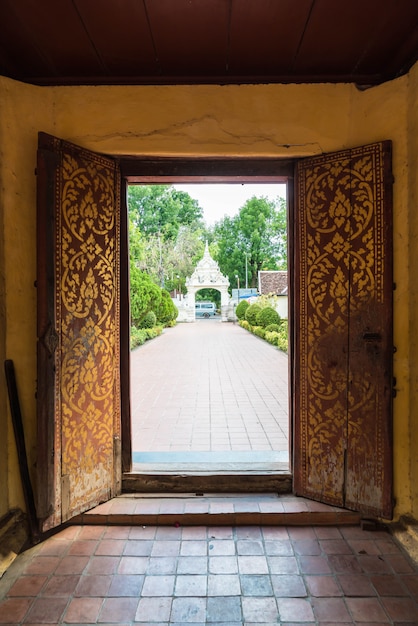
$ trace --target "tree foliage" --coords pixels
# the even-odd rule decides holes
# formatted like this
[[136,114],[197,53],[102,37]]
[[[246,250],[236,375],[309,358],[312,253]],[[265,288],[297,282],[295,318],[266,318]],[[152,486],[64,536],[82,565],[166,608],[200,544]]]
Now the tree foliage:
[[236,275],[240,280],[240,285],[244,286],[247,277],[249,287],[257,287],[258,271],[263,270],[278,270],[287,268],[287,251],[286,204],[284,198],[277,198],[276,202],[263,197],[253,197],[244,204],[236,218],[226,217],[215,225],[214,232],[214,239],[216,243],[216,257],[222,270],[229,278],[231,284],[236,284]]

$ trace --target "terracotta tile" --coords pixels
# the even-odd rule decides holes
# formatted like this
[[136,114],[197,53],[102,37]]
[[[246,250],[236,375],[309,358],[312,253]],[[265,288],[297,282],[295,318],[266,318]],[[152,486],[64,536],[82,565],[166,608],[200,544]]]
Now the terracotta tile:
[[98,544],[95,552],[96,556],[115,556],[123,554],[126,544],[126,540],[116,539],[102,539]]
[[47,576],[34,576],[29,575],[25,576],[22,576],[18,579],[16,581],[9,590],[8,593],[9,596],[37,596],[41,590],[47,580]]
[[418,599],[418,574],[414,574],[412,575],[401,575],[400,578],[403,583],[404,583],[411,594],[417,601]]
[[70,603],[64,617],[65,623],[88,624],[96,623],[103,604],[103,598],[73,598]]
[[242,605],[243,617],[245,622],[260,622],[260,615],[265,623],[276,623],[279,621],[279,617],[276,600],[271,597],[260,598],[244,597],[242,599]]
[[389,623],[389,620],[378,598],[346,598],[346,604],[351,613],[354,620],[364,622],[378,622]]
[[0,623],[4,624],[8,623],[12,623],[14,624],[22,621],[29,608],[34,601],[33,598],[25,597],[27,598],[10,598],[0,601]]
[[170,574],[175,574],[177,566],[177,557],[150,557],[146,571],[147,575]]
[[182,529],[181,540],[207,540],[207,526],[194,526],[194,527],[184,528]]
[[60,623],[60,620],[67,606],[67,598],[56,597],[54,598],[41,598],[34,600],[23,622],[32,622],[56,624]]
[[383,597],[381,601],[384,608],[392,619],[397,623],[400,622],[418,622],[418,606],[416,602],[410,598],[390,597]]
[[111,577],[111,583],[107,593],[108,597],[122,597],[133,596],[137,597],[139,596],[143,585],[144,577],[143,575],[116,575]]
[[238,561],[237,557],[233,556],[222,556],[216,557],[209,557],[209,572],[215,574],[233,574],[238,573]]
[[380,550],[376,541],[368,539],[370,540],[351,540],[347,542],[352,548],[353,552],[356,554],[370,555],[374,555],[381,554]]
[[186,624],[191,622],[204,624],[206,621],[206,598],[179,597],[173,599],[170,617],[170,623],[175,622],[182,624]]
[[208,549],[208,545],[206,541],[196,540],[181,541],[180,552],[181,556],[206,556]]
[[209,526],[207,535],[209,539],[233,539],[233,531],[232,527],[228,526]]
[[218,596],[216,597],[208,597],[207,601],[206,618],[207,622],[216,622],[218,623],[226,620],[230,622],[239,622],[242,618],[240,598],[235,596]]
[[345,540],[341,539],[329,539],[325,540],[320,540],[319,544],[322,551],[327,554],[352,554],[353,551],[350,546]]
[[376,575],[370,577],[370,580],[376,590],[377,594],[381,596],[404,596],[409,595],[406,586],[403,584],[398,576],[388,575],[384,575],[380,576]]
[[180,541],[172,540],[174,541],[166,540],[159,540],[154,542],[151,554],[153,557],[158,556],[178,556],[180,552]]
[[149,540],[154,539],[156,534],[157,528],[154,526],[144,526],[139,526],[129,527],[129,540]]
[[117,569],[117,574],[145,574],[149,561],[149,557],[138,557],[122,556],[120,559],[119,565]]
[[266,557],[262,556],[238,556],[238,565],[240,574],[268,574],[268,567]]
[[313,527],[289,527],[288,530],[289,537],[293,540],[316,540],[316,536],[315,531]]
[[300,556],[298,560],[301,572],[307,574],[324,574],[331,573],[332,570],[328,561],[325,557],[319,556]]
[[135,622],[151,623],[155,626],[153,622],[168,622],[170,618],[172,599],[169,597],[142,597],[139,601],[135,617]]
[[81,574],[89,563],[89,556],[67,556],[62,559],[58,565],[55,570],[55,575]]
[[68,597],[73,594],[80,579],[80,575],[73,575],[57,576],[55,575],[48,580],[48,582],[42,592],[42,596],[61,596]]
[[[328,558],[328,562],[333,571],[337,573],[344,573],[348,574],[353,573],[362,573],[362,568],[359,564],[357,557],[349,555],[330,555]],[[365,557],[368,559],[372,559],[375,557]]]
[[107,595],[112,579],[111,575],[87,575],[81,577],[75,591],[74,595],[80,597],[103,597]]
[[39,551],[39,555],[46,556],[62,556],[68,549],[71,544],[71,540],[55,540],[54,538],[50,538],[43,543],[40,547]]
[[207,596],[221,596],[240,595],[241,591],[240,582],[240,577],[236,574],[211,574],[208,576],[207,587]]
[[59,557],[55,556],[35,556],[28,564],[24,569],[24,573],[30,575],[40,574],[43,575],[48,575],[55,571],[62,561]]
[[278,540],[274,541],[267,540],[265,543],[265,552],[267,555],[288,556],[293,556],[293,548],[291,542],[287,540]]
[[295,540],[292,542],[293,548],[296,554],[303,555],[310,555],[312,556],[321,554],[321,549],[318,540],[305,539],[307,540]]
[[86,555],[88,556],[93,554],[97,548],[98,542],[93,540],[77,540],[72,543],[73,544],[69,547],[68,554],[73,556],[77,555],[79,556]]
[[268,560],[269,567],[272,574],[299,574],[298,560],[294,557],[270,556]]
[[[180,556],[177,560],[177,574],[207,574],[208,568],[208,561],[207,557],[201,556]],[[164,573],[175,573],[176,570],[174,565],[174,571]]]
[[141,593],[142,596],[169,596],[173,595],[175,577],[168,575],[160,575],[158,576],[146,576],[144,582]]
[[209,556],[226,556],[235,555],[236,551],[235,541],[226,539],[224,540],[210,540],[208,546]]
[[240,579],[242,595],[245,596],[255,596],[259,597],[264,596],[273,596],[273,589],[270,577],[263,575],[241,575]]
[[309,594],[313,596],[320,597],[337,597],[343,595],[341,590],[338,584],[333,576],[326,576],[319,575],[315,576],[305,576],[305,580]]
[[130,536],[131,530],[131,526],[108,526],[105,531],[104,535],[104,539],[126,539]]
[[351,617],[342,598],[336,598],[314,597],[312,600],[312,606],[315,617],[319,622],[329,622],[334,621],[337,623],[346,622],[351,623]]
[[396,573],[406,574],[410,574],[414,573],[414,569],[411,564],[409,560],[400,554],[386,554],[384,558],[386,562],[391,566]]
[[305,622],[314,620],[314,616],[311,605],[306,599],[298,598],[278,598],[277,603],[281,622],[286,621],[296,621]]
[[236,542],[237,552],[240,555],[264,555],[264,549],[263,545],[260,541],[246,540],[239,540]]
[[259,527],[249,526],[240,526],[235,528],[236,538],[239,540],[249,540],[260,541],[263,537],[261,529]]
[[175,580],[174,595],[177,596],[206,596],[207,592],[207,577],[204,575],[178,575]]
[[337,579],[343,591],[344,595],[349,597],[364,596],[375,596],[376,592],[368,577],[362,574],[347,574],[345,575],[338,575]]
[[153,543],[151,540],[130,540],[124,543],[124,549],[123,554],[127,556],[147,556],[151,554]]
[[304,597],[307,595],[305,585],[302,576],[294,575],[272,575],[271,579],[274,591],[274,595],[277,597]]
[[387,557],[383,557],[379,555],[373,555],[369,556],[360,554],[357,557],[358,562],[363,571],[367,573],[371,573],[386,574],[392,573],[391,567],[389,565],[386,561]]
[[338,527],[318,526],[313,528],[316,536],[319,540],[332,539],[341,539],[342,537],[341,533]]
[[109,598],[104,601],[98,620],[99,623],[107,622],[110,623],[115,623],[119,624],[121,620],[128,622],[134,621],[137,610],[139,598],[125,597],[120,598]]
[[102,538],[106,533],[108,529],[102,526],[96,526],[85,526],[80,528],[80,531],[77,537],[80,540],[92,540],[96,539],[97,540]]
[[111,574],[116,573],[118,567],[120,562],[120,557],[110,556],[92,556],[89,561],[85,571],[86,574]]

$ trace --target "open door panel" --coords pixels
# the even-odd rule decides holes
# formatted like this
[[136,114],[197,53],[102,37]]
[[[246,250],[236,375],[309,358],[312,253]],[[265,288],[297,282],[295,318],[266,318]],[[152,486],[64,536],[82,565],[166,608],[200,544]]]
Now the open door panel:
[[295,193],[296,201],[295,226],[295,331],[294,458],[294,489],[297,494],[358,511],[366,515],[392,517],[392,235],[392,197],[391,144],[389,141],[303,160],[297,164]]
[[119,257],[120,179],[118,164],[112,160],[46,134],[39,133],[37,169],[38,182],[37,221],[38,253],[37,281],[38,299],[38,390],[37,395],[38,417],[38,485],[37,510],[43,531],[53,527],[115,495],[120,488]]

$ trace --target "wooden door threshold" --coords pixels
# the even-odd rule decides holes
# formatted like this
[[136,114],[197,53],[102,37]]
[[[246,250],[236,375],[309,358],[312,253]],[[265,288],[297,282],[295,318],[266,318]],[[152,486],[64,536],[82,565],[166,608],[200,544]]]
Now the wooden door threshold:
[[274,471],[251,471],[247,468],[237,468],[224,472],[214,472],[203,466],[188,472],[170,471],[162,471],[134,472],[124,474],[122,480],[122,493],[129,493],[220,493],[269,493],[292,494],[292,475],[288,470]]

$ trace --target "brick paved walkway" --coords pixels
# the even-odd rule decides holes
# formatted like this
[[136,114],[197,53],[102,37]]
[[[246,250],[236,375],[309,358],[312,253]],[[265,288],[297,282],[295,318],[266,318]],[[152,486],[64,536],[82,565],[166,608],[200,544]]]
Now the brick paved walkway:
[[194,323],[178,325],[174,328],[165,330],[162,336],[131,352],[131,384],[133,452],[199,452],[203,460],[206,453],[227,452],[243,459],[247,452],[254,461],[262,452],[265,457],[280,452],[287,457],[288,447],[288,356],[233,323],[223,323],[217,320],[200,320]]

